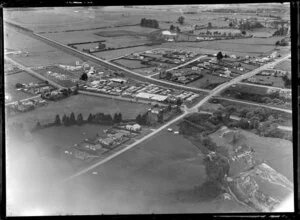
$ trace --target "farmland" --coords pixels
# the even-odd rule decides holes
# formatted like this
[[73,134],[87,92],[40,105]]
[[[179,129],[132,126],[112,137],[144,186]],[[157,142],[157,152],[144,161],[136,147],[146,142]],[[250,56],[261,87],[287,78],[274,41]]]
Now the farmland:
[[227,82],[230,80],[227,78],[218,76],[210,74],[205,73],[203,78],[197,80],[188,84],[188,86],[194,87],[197,88],[208,89],[212,89],[216,87],[216,86],[225,82]]
[[53,122],[56,114],[62,115],[65,114],[69,114],[72,112],[74,112],[76,116],[77,114],[81,113],[85,119],[91,113],[96,113],[101,112],[107,114],[109,113],[112,114],[121,112],[124,119],[131,119],[135,118],[138,114],[143,113],[148,109],[147,105],[123,101],[119,101],[111,99],[101,98],[90,96],[80,95],[76,95],[60,101],[54,102],[44,107],[38,108],[32,111],[21,114],[9,119],[8,123],[19,122],[23,122],[29,125],[32,129],[35,125],[37,120],[41,122],[41,124],[46,123]]
[[[139,146],[133,150],[125,153],[116,159],[90,172],[98,172],[98,175],[85,174],[82,178],[76,180],[77,184],[88,186],[91,191],[87,191],[83,198],[90,198],[86,201],[102,200],[106,200],[106,203],[98,202],[97,209],[106,214],[119,212],[122,213],[154,213],[210,212],[221,211],[223,206],[223,200],[221,204],[216,200],[209,200],[202,198],[205,196],[196,192],[194,187],[202,185],[207,180],[202,162],[201,153],[188,141],[181,137],[165,131],[151,140]],[[241,207],[234,203],[231,203],[229,210],[240,210]],[[132,202],[129,207],[126,202],[129,198]],[[216,209],[217,205],[221,205],[220,209]],[[228,205],[225,201],[224,205]],[[98,187],[100,183],[101,187]]]
[[11,75],[6,75],[5,78],[5,90],[6,96],[8,93],[11,97],[11,99],[9,102],[17,101],[23,99],[35,96],[21,91],[17,91],[15,87],[16,83],[29,83],[31,82],[36,83],[41,82],[41,80],[35,77],[24,71]]
[[6,27],[5,32],[4,43],[4,47],[7,48],[24,51],[28,52],[28,57],[23,54],[17,55],[10,54],[12,55],[6,55],[18,61],[26,66],[38,66],[58,64],[74,64],[76,60],[81,60],[71,55],[66,53],[65,53],[42,42],[29,37],[14,30]]

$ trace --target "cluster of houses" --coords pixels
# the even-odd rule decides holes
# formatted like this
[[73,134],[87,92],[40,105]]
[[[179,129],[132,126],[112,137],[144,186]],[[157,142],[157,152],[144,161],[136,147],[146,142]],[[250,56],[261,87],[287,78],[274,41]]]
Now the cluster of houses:
[[14,102],[7,105],[6,106],[7,112],[9,116],[14,115],[19,112],[27,112],[33,110],[38,107],[43,106],[48,103],[46,101],[40,97],[35,97],[33,98]]
[[107,94],[119,96],[136,99],[137,100],[141,99],[142,100],[153,101],[167,103],[175,103],[180,97],[181,99],[183,94],[186,94],[182,100],[192,101],[199,96],[195,93],[191,92],[187,92],[179,90],[162,88],[153,84],[134,84],[130,82],[125,78],[119,78],[113,78],[94,80],[85,84],[80,84],[80,88],[89,91]]
[[56,89],[52,86],[48,84],[43,82],[41,83],[35,83],[31,82],[29,83],[18,83],[18,85],[16,89],[18,91],[20,91],[34,95],[36,95],[53,91]]
[[131,57],[136,60],[139,60],[145,64],[149,63],[154,62],[155,66],[164,67],[162,68],[167,68],[170,66],[167,64],[180,64],[186,62],[191,59],[195,57],[197,54],[190,51],[171,49],[158,48],[153,50],[146,51],[139,53],[134,53],[128,56],[127,59],[130,59]]
[[93,139],[85,139],[82,143],[76,144],[72,147],[68,149],[63,152],[67,155],[77,159],[88,161],[98,157],[103,156],[103,154],[112,150],[123,144],[132,138],[140,134],[142,127],[138,124],[128,124],[119,126],[103,130],[107,137],[101,137],[97,136]]
[[290,72],[281,70],[268,69],[263,71],[262,71],[256,75],[271,76],[278,77],[282,77],[287,75],[291,73]]

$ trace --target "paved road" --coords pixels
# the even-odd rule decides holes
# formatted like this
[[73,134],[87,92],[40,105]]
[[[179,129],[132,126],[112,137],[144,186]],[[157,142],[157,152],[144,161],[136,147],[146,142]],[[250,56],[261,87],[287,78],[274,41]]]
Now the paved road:
[[260,104],[252,102],[244,101],[233,99],[223,97],[217,96],[219,97],[215,97],[218,99],[230,101],[244,104],[257,106],[262,107],[268,108],[280,111],[286,112],[292,114],[292,110],[290,109],[285,109],[277,107],[270,106],[268,105]]
[[[256,74],[263,69],[268,68],[270,64],[266,64],[266,65],[259,68],[259,70],[254,70],[236,78],[227,83],[223,84],[216,89],[210,92],[208,96],[201,100],[193,107],[189,109],[185,108],[185,110],[183,114],[177,117],[163,125],[159,128],[130,145],[115,153],[87,168],[80,171],[64,180],[63,181],[63,182],[68,181],[74,178],[86,173],[99,166],[109,161],[123,153],[142,143],[143,141],[147,140],[167,128],[174,123],[177,122],[182,119],[189,114],[193,112],[198,112],[198,108],[208,101],[210,99],[215,96],[223,90],[232,85],[248,77]],[[285,59],[288,57],[284,57],[279,60],[273,62],[275,63],[280,62],[280,61]]]
[[21,69],[27,72],[40,79],[44,81],[48,81],[49,83],[49,84],[61,89],[66,88],[53,81],[45,77],[29,68],[24,66],[24,65],[8,57],[5,57],[5,59],[6,59],[10,62],[17,66]]

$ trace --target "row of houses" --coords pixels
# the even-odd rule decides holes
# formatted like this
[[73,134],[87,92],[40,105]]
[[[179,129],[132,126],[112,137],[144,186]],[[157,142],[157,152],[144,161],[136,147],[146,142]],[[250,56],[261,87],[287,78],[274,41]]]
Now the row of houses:
[[72,147],[68,149],[64,152],[67,156],[71,156],[74,158],[82,160],[90,160],[101,157],[104,154],[117,147],[134,137],[138,135],[142,128],[139,124],[126,124],[128,125],[119,126],[115,128],[112,128],[104,130],[106,137],[101,137],[97,136],[96,138],[92,139],[85,139],[82,143],[76,144]]

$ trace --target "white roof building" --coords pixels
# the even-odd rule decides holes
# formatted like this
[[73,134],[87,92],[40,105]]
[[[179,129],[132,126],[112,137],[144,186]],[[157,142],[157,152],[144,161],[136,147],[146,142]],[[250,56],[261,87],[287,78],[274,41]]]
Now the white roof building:
[[169,32],[171,31],[166,30],[161,32],[163,33],[161,34],[168,36],[175,36],[178,34],[174,33]]
[[164,101],[169,97],[167,96],[161,95],[148,93],[142,92],[139,93],[135,96],[138,98],[140,98],[149,99],[157,101]]

